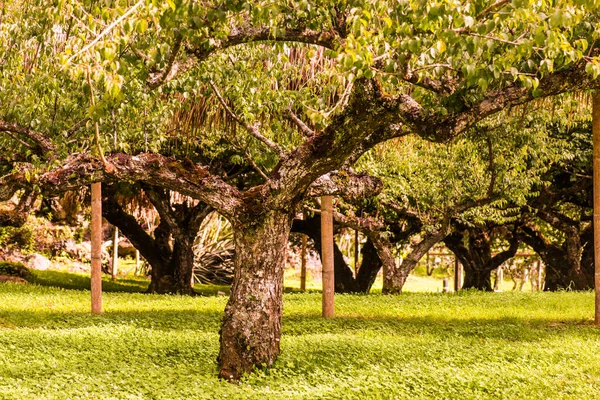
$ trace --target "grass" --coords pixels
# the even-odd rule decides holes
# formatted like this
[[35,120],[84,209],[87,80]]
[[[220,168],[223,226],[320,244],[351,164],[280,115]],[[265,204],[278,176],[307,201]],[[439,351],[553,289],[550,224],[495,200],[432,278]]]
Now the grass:
[[104,315],[89,315],[89,292],[32,285],[0,284],[0,399],[331,399],[420,399],[438,398],[467,399],[523,399],[532,398],[589,399],[600,398],[600,334],[592,324],[593,293],[407,293],[400,296],[363,295],[336,295],[336,318],[324,321],[320,316],[320,293],[287,293],[284,297],[282,353],[274,368],[258,371],[236,386],[217,380],[218,328],[227,297],[223,296],[154,296],[135,293],[109,292],[104,295]]

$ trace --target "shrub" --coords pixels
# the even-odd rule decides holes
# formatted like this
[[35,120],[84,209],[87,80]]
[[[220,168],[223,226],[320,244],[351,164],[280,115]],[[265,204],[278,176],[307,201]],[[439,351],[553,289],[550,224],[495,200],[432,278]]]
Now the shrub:
[[26,266],[21,263],[4,262],[0,262],[0,275],[5,275],[19,277],[26,279],[30,278],[32,275],[30,271]]

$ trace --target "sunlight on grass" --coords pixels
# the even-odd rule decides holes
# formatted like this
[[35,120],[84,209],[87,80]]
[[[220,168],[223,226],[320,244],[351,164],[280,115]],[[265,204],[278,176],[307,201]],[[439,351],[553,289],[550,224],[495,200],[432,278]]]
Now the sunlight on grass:
[[336,318],[325,320],[320,317],[321,293],[293,293],[284,295],[282,353],[274,368],[245,377],[240,385],[231,385],[216,379],[216,358],[218,351],[218,329],[227,297],[214,295],[191,297],[146,295],[138,293],[104,293],[104,315],[89,315],[89,292],[30,285],[0,284],[0,399],[63,399],[67,398],[178,399],[251,398],[255,399],[374,398],[448,398],[463,399],[530,398],[591,399],[600,397],[600,335],[592,324],[593,293],[408,293],[398,296],[364,295],[336,295]]

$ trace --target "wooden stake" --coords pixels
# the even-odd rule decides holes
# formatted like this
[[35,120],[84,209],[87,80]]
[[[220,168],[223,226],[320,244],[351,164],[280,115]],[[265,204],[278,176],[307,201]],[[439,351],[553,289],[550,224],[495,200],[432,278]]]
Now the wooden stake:
[[91,305],[92,313],[98,314],[102,314],[102,280],[101,275],[102,253],[101,249],[102,243],[102,206],[101,183],[95,183],[91,185],[91,195],[92,199],[91,204],[92,209],[91,228]]
[[593,222],[594,244],[595,283],[595,324],[600,326],[600,92],[595,92],[593,98],[592,124],[593,138]]
[[542,265],[540,260],[538,260],[536,261],[537,265],[537,290],[539,291],[543,291],[542,282]]
[[306,272],[307,254],[307,236],[303,234],[302,236],[301,259],[301,272],[300,281],[301,291],[305,291],[306,289],[306,276],[307,270]]
[[454,291],[456,292],[460,290],[462,285],[461,286],[462,276],[462,267],[458,260],[459,259],[455,256],[454,277]]
[[322,253],[322,314],[324,318],[329,318],[334,316],[334,257],[333,234],[333,227],[332,206],[333,200],[332,196],[323,196],[321,199],[321,231]]
[[119,229],[116,227],[114,227],[113,246],[113,250],[112,271],[112,275],[111,277],[113,282],[116,281],[117,274],[118,268],[118,260],[119,238]]
[[139,250],[136,249],[135,252],[135,275],[137,275],[139,273],[140,269],[140,255]]
[[354,242],[354,260],[355,278],[358,276],[359,264],[360,251],[359,246],[359,231],[355,229]]

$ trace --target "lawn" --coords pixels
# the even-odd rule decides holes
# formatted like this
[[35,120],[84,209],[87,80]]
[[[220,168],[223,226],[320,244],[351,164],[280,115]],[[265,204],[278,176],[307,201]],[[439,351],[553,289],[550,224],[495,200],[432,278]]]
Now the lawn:
[[[0,286],[0,399],[7,399],[287,399],[378,399],[407,399],[556,398],[589,399],[600,398],[600,334],[592,324],[593,293],[407,293],[399,296],[363,295],[336,295],[336,318],[324,321],[320,316],[320,293],[289,293],[284,296],[285,308],[282,353],[275,367],[244,378],[240,384],[232,385],[215,379],[220,319],[227,297],[208,295],[194,297],[164,296],[117,292],[105,293],[103,316],[89,315],[89,292],[32,285],[4,284]],[[215,289],[199,287],[199,292],[216,293]]]

